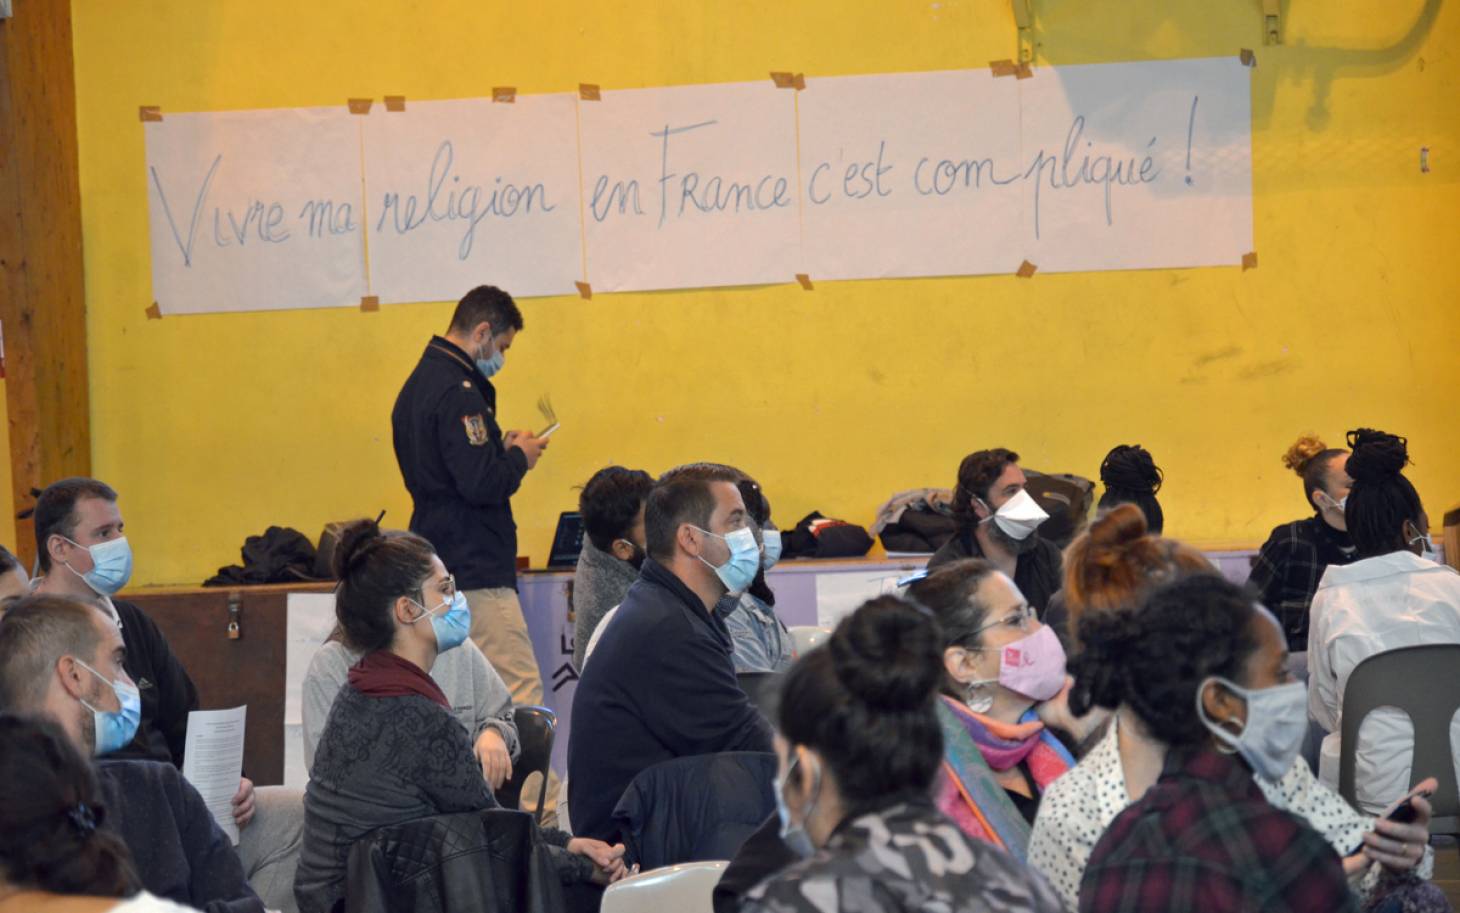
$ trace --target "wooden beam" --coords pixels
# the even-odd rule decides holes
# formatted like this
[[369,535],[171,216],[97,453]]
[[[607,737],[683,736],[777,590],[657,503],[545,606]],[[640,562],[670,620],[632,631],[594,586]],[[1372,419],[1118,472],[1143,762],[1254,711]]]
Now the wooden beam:
[[[15,6],[13,18],[0,20],[0,315],[5,339],[6,391],[14,499],[17,512],[34,504],[30,491],[65,476],[90,474],[89,401],[75,93],[70,0],[28,0]],[[28,568],[34,558],[34,536],[29,521],[15,521],[20,555]]]

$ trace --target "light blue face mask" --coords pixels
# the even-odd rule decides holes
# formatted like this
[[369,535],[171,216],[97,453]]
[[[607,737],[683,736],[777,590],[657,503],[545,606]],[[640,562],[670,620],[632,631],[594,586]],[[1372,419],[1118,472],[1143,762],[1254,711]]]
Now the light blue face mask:
[[94,729],[94,755],[101,756],[117,751],[129,744],[135,737],[140,724],[141,712],[140,694],[135,685],[122,681],[109,681],[96,670],[79,659],[74,659],[76,663],[110,686],[118,698],[120,709],[115,712],[97,709],[84,700],[80,700],[81,704],[93,713]]
[[505,357],[502,351],[499,350],[494,352],[492,356],[488,358],[476,358],[476,364],[477,368],[485,377],[490,378],[501,371],[505,363]]
[[443,603],[434,609],[427,609],[420,603],[410,600],[416,605],[421,607],[424,614],[413,620],[412,625],[424,618],[430,618],[437,645],[438,653],[443,653],[462,644],[468,636],[471,622],[471,612],[464,593],[458,590],[449,603]]
[[[821,784],[820,769],[818,768],[814,776],[812,794],[807,806],[802,824],[796,825],[791,824],[790,811],[784,799],[785,781],[778,776],[774,778],[773,787],[780,827],[780,837],[789,849],[797,856],[804,859],[814,855],[816,848],[805,828],[804,821],[809,818],[818,800]],[[792,761],[787,770],[788,777],[799,761],[798,755]]]
[[129,583],[133,560],[132,552],[125,536],[88,546],[83,546],[66,537],[66,541],[89,552],[94,567],[82,575],[66,564],[67,569],[78,575],[98,594],[107,597],[114,595]]
[[710,563],[701,556],[697,557],[715,572],[730,593],[743,593],[754,580],[760,568],[760,551],[752,531],[748,528],[740,528],[724,536],[695,527],[700,533],[724,540],[732,553],[726,563],[718,567]]
[[766,529],[762,531],[763,545],[763,551],[761,565],[763,569],[768,571],[778,563],[781,557],[783,547],[781,531],[774,529]]

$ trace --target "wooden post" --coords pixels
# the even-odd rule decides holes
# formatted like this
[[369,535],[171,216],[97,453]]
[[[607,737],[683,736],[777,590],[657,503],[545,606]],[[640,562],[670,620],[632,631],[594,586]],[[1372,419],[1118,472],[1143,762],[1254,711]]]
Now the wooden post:
[[[0,19],[0,320],[3,324],[12,483],[17,512],[34,504],[30,491],[63,477],[90,473],[89,399],[71,6],[70,0],[26,0],[15,5],[13,18]],[[0,522],[14,522],[22,560],[28,569],[35,556],[31,523],[0,517]]]

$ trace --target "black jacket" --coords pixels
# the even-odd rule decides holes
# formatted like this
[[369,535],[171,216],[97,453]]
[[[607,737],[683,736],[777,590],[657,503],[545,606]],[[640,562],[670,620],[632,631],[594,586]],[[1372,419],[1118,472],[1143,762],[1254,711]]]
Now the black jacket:
[[[1042,617],[1051,597],[1062,588],[1062,555],[1057,545],[1039,537],[1034,549],[1018,556],[1013,581],[1033,609]],[[930,570],[947,563],[968,558],[984,558],[983,552],[972,527],[967,527],[956,534],[929,559],[927,566]]]
[[529,814],[522,812],[498,809],[430,817],[378,829],[356,843],[351,851],[344,909],[348,913],[376,913],[435,910],[454,913],[556,913],[564,907],[558,876]]
[[398,395],[392,414],[394,448],[401,473],[415,505],[409,528],[432,543],[460,589],[515,588],[517,539],[510,501],[528,469],[525,454],[518,448],[507,449],[495,415],[496,391],[466,352],[442,337],[434,337]]
[[120,836],[130,851],[144,888],[153,894],[208,913],[261,913],[265,908],[247,882],[238,855],[213,818],[201,796],[170,764],[147,761],[119,761],[108,758],[95,765],[107,812],[104,827]]
[[139,689],[141,704],[141,722],[135,739],[122,749],[106,756],[113,760],[127,759],[164,761],[180,768],[183,762],[189,712],[199,707],[197,690],[184,667],[172,652],[160,629],[140,608],[128,602],[113,600],[126,649],[124,669]]
[[729,751],[772,751],[770,728],[736,681],[730,636],[722,621],[707,610],[698,597],[667,569],[650,558],[601,636],[591,660],[587,662],[574,694],[568,752],[570,815],[574,834],[616,842],[618,827],[612,819],[613,810],[635,776],[653,765],[679,757]]
[[773,753],[749,752],[727,752],[676,759],[655,765],[636,776],[614,809],[614,818],[626,842],[626,865],[638,864],[645,870],[687,862],[729,859],[776,808],[772,786],[778,763]]

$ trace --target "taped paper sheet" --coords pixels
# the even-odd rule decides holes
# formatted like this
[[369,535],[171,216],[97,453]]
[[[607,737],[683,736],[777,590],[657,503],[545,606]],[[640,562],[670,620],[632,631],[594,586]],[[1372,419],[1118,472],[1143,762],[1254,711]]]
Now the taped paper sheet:
[[595,292],[783,283],[795,273],[799,235],[795,149],[796,135],[795,92],[780,91],[769,80],[752,83],[602,92],[600,102],[580,104],[587,277]]
[[165,120],[144,123],[154,298],[163,314],[326,307],[355,307],[366,292],[359,166],[360,120],[340,107],[328,109],[292,109],[168,115]]
[[804,271],[820,279],[876,278],[1006,273],[1023,258],[1017,227],[1023,192],[1019,185],[1019,88],[1013,79],[996,79],[986,70],[817,79],[800,100],[801,166],[805,194]]
[[476,285],[493,284],[521,297],[572,294],[581,265],[575,113],[571,94],[522,96],[509,105],[478,99],[411,103],[404,111],[377,110],[364,120],[364,159],[370,218],[371,289],[383,302],[454,301]]

